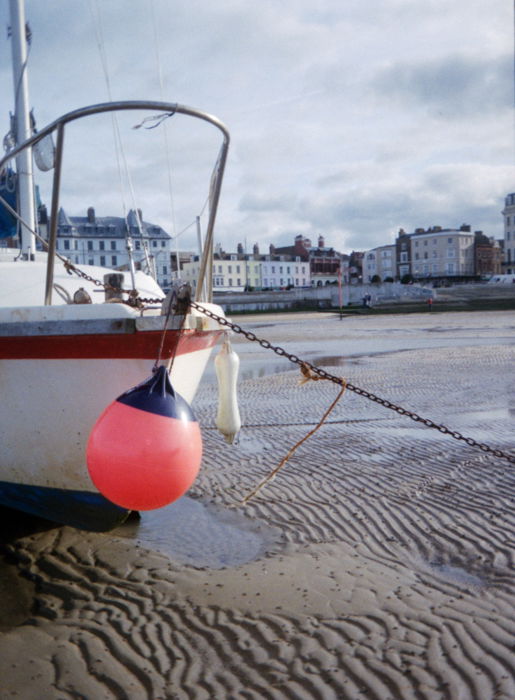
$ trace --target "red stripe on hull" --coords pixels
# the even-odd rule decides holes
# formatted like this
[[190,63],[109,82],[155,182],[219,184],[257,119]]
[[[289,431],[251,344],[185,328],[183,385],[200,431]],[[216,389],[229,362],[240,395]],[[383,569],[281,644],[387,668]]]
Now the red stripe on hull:
[[[162,331],[141,331],[129,334],[124,333],[118,334],[44,336],[0,337],[0,359],[149,359],[155,359],[161,342]],[[185,330],[180,333],[172,330],[167,332],[161,354],[161,359],[167,359],[175,355],[181,355],[212,347],[217,341],[221,331],[201,331]]]

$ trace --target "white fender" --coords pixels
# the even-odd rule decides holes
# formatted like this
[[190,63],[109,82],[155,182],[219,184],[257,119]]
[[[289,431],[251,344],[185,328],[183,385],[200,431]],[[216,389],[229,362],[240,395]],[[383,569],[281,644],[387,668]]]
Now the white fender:
[[238,356],[232,349],[228,333],[224,333],[224,341],[220,350],[215,359],[215,368],[218,382],[219,396],[218,410],[215,423],[218,429],[224,436],[226,441],[232,445],[241,427],[241,420],[238,405],[236,387],[240,361]]

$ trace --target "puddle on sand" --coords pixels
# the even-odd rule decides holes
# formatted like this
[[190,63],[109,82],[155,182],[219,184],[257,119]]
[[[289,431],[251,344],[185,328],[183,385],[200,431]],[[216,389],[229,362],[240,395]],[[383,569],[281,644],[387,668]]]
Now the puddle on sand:
[[176,562],[198,568],[218,569],[237,566],[253,561],[272,549],[281,537],[277,530],[268,526],[255,523],[236,511],[224,509],[185,496],[169,506],[155,511],[142,512],[139,519],[133,518],[112,532],[115,536],[133,539],[146,548],[169,555]]
[[481,588],[486,585],[486,581],[482,578],[467,571],[462,567],[446,564],[430,563],[430,567],[433,573],[446,580],[459,585],[468,587]]

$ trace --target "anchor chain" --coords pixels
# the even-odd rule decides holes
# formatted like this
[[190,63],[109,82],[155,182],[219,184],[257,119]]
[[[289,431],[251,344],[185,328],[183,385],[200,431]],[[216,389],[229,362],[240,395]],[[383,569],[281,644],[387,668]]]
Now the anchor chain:
[[[369,391],[347,382],[346,390],[350,391],[427,427],[438,431],[470,446],[515,464],[515,456],[482,442],[477,441],[430,419],[421,416],[415,412],[398,405]],[[274,345],[269,341],[259,337],[254,333],[217,314],[198,303],[190,300],[190,307],[194,308],[223,326],[244,337],[251,342],[257,342],[262,348],[270,350],[280,357],[284,357],[301,368],[306,368],[319,377],[343,386],[344,380],[302,359],[278,345]],[[163,300],[156,298],[140,298],[136,290],[121,290],[91,277],[73,265],[70,260],[66,260],[65,264],[69,272],[73,272],[84,279],[104,288],[129,294],[129,299],[126,303],[132,306],[141,307],[145,304],[161,304]]]
[[[462,435],[459,431],[453,430],[428,418],[424,418],[415,412],[398,405],[371,392],[347,382],[346,389],[410,419],[465,443],[471,446],[515,464],[515,455],[511,455],[499,449],[494,448],[485,443],[479,442],[472,438]],[[308,368],[311,372],[342,387],[344,380],[304,360],[267,340],[260,338],[254,333],[218,315],[196,302],[191,301],[190,305],[215,321],[252,342],[257,342],[262,348],[267,349],[301,367]]]

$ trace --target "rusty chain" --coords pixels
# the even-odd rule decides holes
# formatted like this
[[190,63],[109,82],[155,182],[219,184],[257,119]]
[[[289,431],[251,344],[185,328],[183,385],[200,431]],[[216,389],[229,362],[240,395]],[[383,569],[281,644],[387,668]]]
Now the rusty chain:
[[[515,456],[475,440],[432,420],[400,406],[369,391],[347,382],[346,389],[378,404],[427,427],[438,431],[470,446],[515,464]],[[322,379],[326,379],[342,387],[344,380],[306,361],[265,339],[260,338],[252,332],[215,313],[198,303],[190,300],[189,305],[223,326],[244,337],[251,342],[256,342],[265,349],[270,350],[279,356],[284,357],[301,368],[306,368]],[[93,278],[74,266],[69,260],[65,266],[69,272],[74,272],[79,276],[96,285],[115,291],[128,294],[129,298],[126,303],[132,306],[140,307],[146,304],[161,304],[163,300],[156,298],[140,298],[136,290],[122,290]]]
[[[410,419],[465,443],[470,446],[474,447],[515,464],[515,456],[475,440],[430,419],[421,416],[373,393],[347,382],[346,389]],[[190,305],[215,321],[252,342],[257,342],[260,346],[273,352],[279,356],[284,357],[301,368],[306,367],[312,372],[321,378],[342,386],[344,382],[341,378],[331,374],[325,370],[314,365],[285,350],[285,349],[257,336],[253,332],[246,330],[240,326],[216,314],[198,303],[191,301]]]

